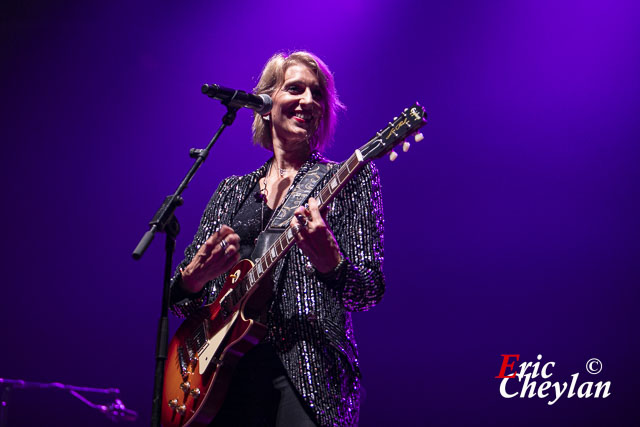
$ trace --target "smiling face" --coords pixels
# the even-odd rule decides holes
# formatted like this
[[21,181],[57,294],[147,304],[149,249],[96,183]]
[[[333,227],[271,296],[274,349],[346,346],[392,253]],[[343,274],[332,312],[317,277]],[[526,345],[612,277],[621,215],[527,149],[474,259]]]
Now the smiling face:
[[271,123],[272,141],[276,144],[281,144],[283,148],[290,148],[294,145],[303,142],[308,145],[308,141],[316,132],[323,114],[324,106],[323,93],[317,76],[306,66],[299,64],[293,64],[285,71],[283,84],[273,95],[273,107],[271,111]]

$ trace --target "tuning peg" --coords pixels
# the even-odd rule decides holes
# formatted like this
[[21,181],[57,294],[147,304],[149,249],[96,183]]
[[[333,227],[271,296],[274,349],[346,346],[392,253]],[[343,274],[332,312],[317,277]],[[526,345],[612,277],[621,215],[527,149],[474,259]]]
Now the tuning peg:
[[408,152],[408,151],[410,147],[410,143],[405,141],[402,146],[403,152]]
[[421,133],[417,133],[414,138],[415,141],[418,142],[422,141],[424,139],[424,135]]
[[396,121],[397,119],[397,117],[394,117],[393,120]]
[[398,155],[395,151],[391,151],[389,155],[390,161],[395,161],[398,156]]

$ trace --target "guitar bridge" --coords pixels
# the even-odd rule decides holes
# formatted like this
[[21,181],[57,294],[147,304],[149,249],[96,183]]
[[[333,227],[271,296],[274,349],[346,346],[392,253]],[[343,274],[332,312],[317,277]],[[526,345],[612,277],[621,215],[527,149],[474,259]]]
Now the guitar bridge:
[[208,345],[206,337],[207,332],[206,329],[206,322],[202,322],[199,327],[195,329],[193,334],[189,337],[185,339],[183,346],[179,346],[177,352],[179,368],[183,377],[187,376],[193,372],[193,368],[198,360],[198,356]]

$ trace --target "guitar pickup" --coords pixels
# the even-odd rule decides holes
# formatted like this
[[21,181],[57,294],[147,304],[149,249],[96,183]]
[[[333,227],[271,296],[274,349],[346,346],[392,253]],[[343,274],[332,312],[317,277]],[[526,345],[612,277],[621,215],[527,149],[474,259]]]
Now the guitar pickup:
[[177,354],[178,352],[179,366],[180,370],[183,377],[187,375],[188,373],[188,363],[187,361],[188,355],[184,353],[186,353],[186,349],[184,347],[180,346],[178,348]]

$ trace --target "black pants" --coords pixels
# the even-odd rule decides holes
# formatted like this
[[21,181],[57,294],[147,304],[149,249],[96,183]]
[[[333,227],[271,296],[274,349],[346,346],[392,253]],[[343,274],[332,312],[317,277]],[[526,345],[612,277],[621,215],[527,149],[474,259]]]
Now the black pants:
[[210,427],[228,427],[232,426],[253,427],[318,427],[312,419],[303,406],[297,393],[288,380],[283,366],[273,349],[267,344],[260,344],[254,348],[243,357],[236,368],[225,402]]

